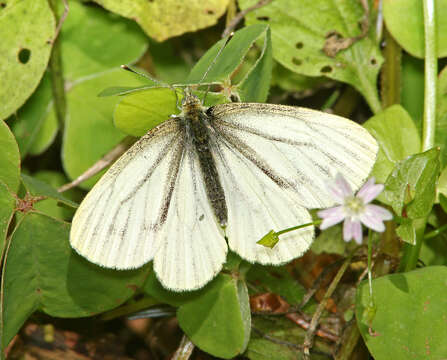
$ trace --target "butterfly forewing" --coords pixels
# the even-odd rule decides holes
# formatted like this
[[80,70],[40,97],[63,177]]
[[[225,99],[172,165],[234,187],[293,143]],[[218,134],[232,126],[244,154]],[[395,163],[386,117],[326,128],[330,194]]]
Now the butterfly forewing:
[[166,203],[171,189],[168,176],[173,170],[178,169],[183,149],[184,133],[176,120],[169,120],[153,130],[143,137],[116,162],[87,195],[81,204],[73,219],[70,237],[70,241],[73,248],[92,262],[103,266],[121,269],[136,268],[151,260],[154,256],[156,243],[154,239],[158,230],[157,226],[166,207]]
[[209,111],[214,129],[220,138],[241,153],[247,160],[278,184],[278,189],[289,189],[295,192],[300,205],[309,208],[321,208],[333,205],[333,201],[326,191],[326,185],[338,172],[345,177],[354,189],[358,189],[369,174],[375,161],[378,148],[377,142],[364,128],[349,120],[336,116],[309,109],[267,104],[242,104],[234,103],[215,106]]

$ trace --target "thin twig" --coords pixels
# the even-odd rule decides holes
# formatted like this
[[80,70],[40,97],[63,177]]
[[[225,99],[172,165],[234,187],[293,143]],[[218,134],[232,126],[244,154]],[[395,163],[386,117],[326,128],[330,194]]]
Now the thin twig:
[[310,360],[310,348],[312,347],[314,335],[320,318],[326,306],[327,302],[332,295],[341,279],[351,262],[354,254],[358,249],[357,247],[348,257],[340,268],[336,275],[332,281],[322,300],[319,304],[313,316],[308,330],[306,333],[305,338],[303,344],[303,358],[306,360]]
[[104,156],[88,169],[74,180],[71,182],[62,186],[57,191],[61,193],[79,185],[81,183],[85,181],[95,175],[108,166],[113,162],[127,150],[135,141],[135,137],[128,136]]
[[259,0],[256,4],[244,10],[243,10],[237,14],[235,16],[226,27],[221,37],[225,38],[231,34],[231,33],[238,24],[245,16],[248,13],[264,6],[270,3],[273,0]]
[[338,260],[333,263],[325,267],[318,276],[317,278],[314,282],[311,288],[307,291],[298,307],[298,309],[303,309],[304,307],[317,291],[320,287],[321,283],[328,273],[330,272],[342,262],[342,260]]
[[189,339],[186,335],[183,335],[179,346],[176,351],[171,360],[188,360],[190,357],[194,349],[194,345]]
[[252,326],[252,330],[262,337],[263,338],[277,344],[281,345],[298,349],[302,349],[302,346],[300,345],[285,341],[272,337],[264,333],[260,330]]
[[[64,10],[61,16],[58,21],[58,24],[55,31],[55,34],[52,40],[51,41],[52,45],[55,42],[61,30],[61,28],[66,19],[67,16],[69,11],[69,5],[67,0],[62,0],[64,5]],[[57,17],[56,13],[55,16]]]
[[[291,313],[284,316],[305,330],[308,330],[310,326],[310,322],[304,318],[301,314],[295,313]],[[340,337],[329,330],[320,327],[317,331],[316,329],[316,335],[327,340],[334,342],[338,342]]]

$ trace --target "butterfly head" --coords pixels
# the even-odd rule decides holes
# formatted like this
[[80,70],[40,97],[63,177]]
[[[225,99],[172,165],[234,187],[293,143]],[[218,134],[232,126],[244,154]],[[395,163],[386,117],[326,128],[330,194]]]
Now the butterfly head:
[[184,91],[184,96],[182,100],[182,113],[184,116],[188,116],[190,114],[201,112],[203,111],[203,108],[201,100],[195,95],[192,92],[190,88],[186,88]]

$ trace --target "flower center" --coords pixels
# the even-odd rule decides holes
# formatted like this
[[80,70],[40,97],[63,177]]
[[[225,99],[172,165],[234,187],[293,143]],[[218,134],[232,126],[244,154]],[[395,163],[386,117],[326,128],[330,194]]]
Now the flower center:
[[360,215],[364,210],[365,206],[363,200],[360,198],[353,196],[352,197],[346,198],[344,204],[344,209],[347,215],[352,217],[356,217]]

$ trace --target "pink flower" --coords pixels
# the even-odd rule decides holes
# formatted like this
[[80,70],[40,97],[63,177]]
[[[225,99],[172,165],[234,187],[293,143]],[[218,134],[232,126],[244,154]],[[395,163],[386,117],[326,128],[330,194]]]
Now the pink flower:
[[335,181],[328,186],[330,192],[333,198],[339,205],[334,207],[319,211],[318,216],[323,219],[319,229],[324,230],[344,220],[343,229],[343,237],[346,242],[353,238],[359,245],[362,241],[362,223],[369,228],[378,232],[382,232],[386,229],[383,221],[392,219],[393,215],[389,211],[382,207],[376,205],[370,204],[384,189],[384,185],[380,184],[375,184],[375,179],[371,178],[363,185],[355,196],[349,184],[341,174],[337,174]]

